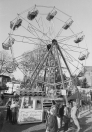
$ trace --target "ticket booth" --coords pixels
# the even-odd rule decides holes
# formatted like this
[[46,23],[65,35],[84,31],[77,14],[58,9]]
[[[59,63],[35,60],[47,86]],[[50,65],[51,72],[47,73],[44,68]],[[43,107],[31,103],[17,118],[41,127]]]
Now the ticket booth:
[[[20,95],[19,104],[19,108],[17,116],[17,120],[18,124],[30,123],[41,122],[42,122],[43,118],[43,99],[44,97],[40,95],[32,95],[32,93],[31,91],[31,95],[26,95],[28,94],[21,96]],[[34,91],[33,94],[35,94]],[[29,92],[27,93],[29,94]],[[38,94],[37,92],[36,94]]]
[[[44,95],[43,92],[38,93],[36,92],[31,93],[29,91],[27,96],[27,91],[24,95],[23,93],[23,96],[20,96],[19,101],[19,106],[17,116],[17,123],[20,124],[33,123],[42,122],[46,121],[47,117],[47,110],[49,110],[51,108],[52,102],[53,99],[46,97],[45,94]],[[62,100],[63,99],[59,100],[62,101]],[[43,94],[44,96],[42,96]],[[56,100],[57,102],[57,99]]]

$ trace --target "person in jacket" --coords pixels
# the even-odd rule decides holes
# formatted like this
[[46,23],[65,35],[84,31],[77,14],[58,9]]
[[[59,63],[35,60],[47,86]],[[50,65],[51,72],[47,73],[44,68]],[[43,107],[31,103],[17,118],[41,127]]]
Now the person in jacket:
[[0,132],[1,132],[3,127],[4,121],[4,111],[2,110],[0,110]]
[[62,129],[62,124],[64,113],[64,105],[62,104],[60,104],[59,113],[59,115],[61,123],[61,127]]
[[6,102],[7,111],[6,116],[6,120],[9,120],[11,122],[12,117],[11,108],[10,110],[11,103],[11,99],[10,97],[7,103]]
[[46,132],[57,132],[58,130],[58,125],[57,118],[56,113],[57,115],[56,108],[55,106],[52,106],[50,110],[50,112],[49,116],[47,120],[46,127]]
[[16,101],[13,101],[11,105],[12,117],[12,124],[15,124],[17,120],[16,117],[18,105]]

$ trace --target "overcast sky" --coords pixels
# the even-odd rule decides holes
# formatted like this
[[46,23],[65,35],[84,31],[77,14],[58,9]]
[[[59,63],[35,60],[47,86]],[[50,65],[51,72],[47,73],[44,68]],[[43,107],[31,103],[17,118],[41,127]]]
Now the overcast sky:
[[[92,0],[0,0],[0,50],[2,50],[2,41],[3,43],[8,36],[9,31],[10,33],[10,21],[16,18],[17,14],[27,9],[36,4],[37,5],[54,6],[63,11],[71,16],[72,16],[73,20],[77,23],[80,28],[80,30],[84,32],[86,43],[90,53],[89,57],[86,62],[86,65],[91,66],[92,66]],[[15,47],[14,52],[15,54],[19,51],[20,47],[16,46],[18,47]]]

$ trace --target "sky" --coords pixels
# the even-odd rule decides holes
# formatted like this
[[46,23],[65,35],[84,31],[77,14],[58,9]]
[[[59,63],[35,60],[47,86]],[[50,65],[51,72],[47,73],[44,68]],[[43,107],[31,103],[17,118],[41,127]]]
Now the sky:
[[[2,44],[8,36],[8,34],[10,31],[10,21],[12,21],[15,17],[16,19],[17,14],[35,5],[35,4],[38,5],[50,6],[54,6],[66,13],[73,17],[72,18],[77,24],[80,29],[84,33],[87,46],[90,53],[90,54],[86,62],[87,67],[88,66],[92,66],[92,47],[92,35],[91,37],[92,31],[92,0],[0,0],[0,50],[2,50]],[[26,50],[24,49],[29,50],[30,47],[28,46],[24,46],[24,48],[21,48],[21,46],[17,45],[13,48],[15,56],[16,54],[18,55],[25,51]],[[17,77],[15,78],[21,78],[22,76],[21,72],[16,72],[13,74]],[[31,47],[31,51],[33,49],[32,45]],[[76,31],[76,26],[75,29]]]

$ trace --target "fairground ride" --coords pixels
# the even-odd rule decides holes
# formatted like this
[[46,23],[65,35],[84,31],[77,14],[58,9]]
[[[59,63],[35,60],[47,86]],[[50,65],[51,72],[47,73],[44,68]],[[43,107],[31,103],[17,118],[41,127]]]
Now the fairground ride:
[[[46,91],[46,89],[53,89],[57,91],[58,87],[60,89],[66,89],[73,86],[74,87],[72,88],[77,90],[77,87],[73,77],[74,74],[78,75],[85,62],[88,57],[89,54],[85,39],[85,36],[78,26],[74,21],[72,17],[55,7],[36,5],[18,14],[16,18],[10,22],[10,32],[8,37],[2,44],[3,49],[8,50],[10,50],[12,55],[13,60],[7,63],[11,65],[8,68],[6,67],[7,72],[12,72],[18,68],[23,72],[23,70],[20,66],[21,62],[23,59],[23,55],[18,57],[15,55],[19,49],[19,48],[21,44],[21,50],[26,47],[28,46],[30,50],[31,50],[32,45],[34,45],[38,48],[36,50],[38,54],[36,58],[37,62],[36,67],[31,60],[31,65],[28,64],[26,59],[25,63],[30,67],[27,72],[32,73],[28,76],[30,76],[29,82],[27,84],[31,90],[33,89],[34,91],[40,82],[42,84],[42,88]],[[35,56],[36,52],[31,51],[31,52],[35,59]],[[43,53],[40,57],[40,51],[44,51],[44,55]],[[66,74],[67,78],[68,79],[64,79],[64,74]],[[34,68],[34,69],[35,70],[31,69],[32,63]],[[16,48],[17,46],[17,51],[15,50]],[[67,83],[69,84],[67,87]]]

